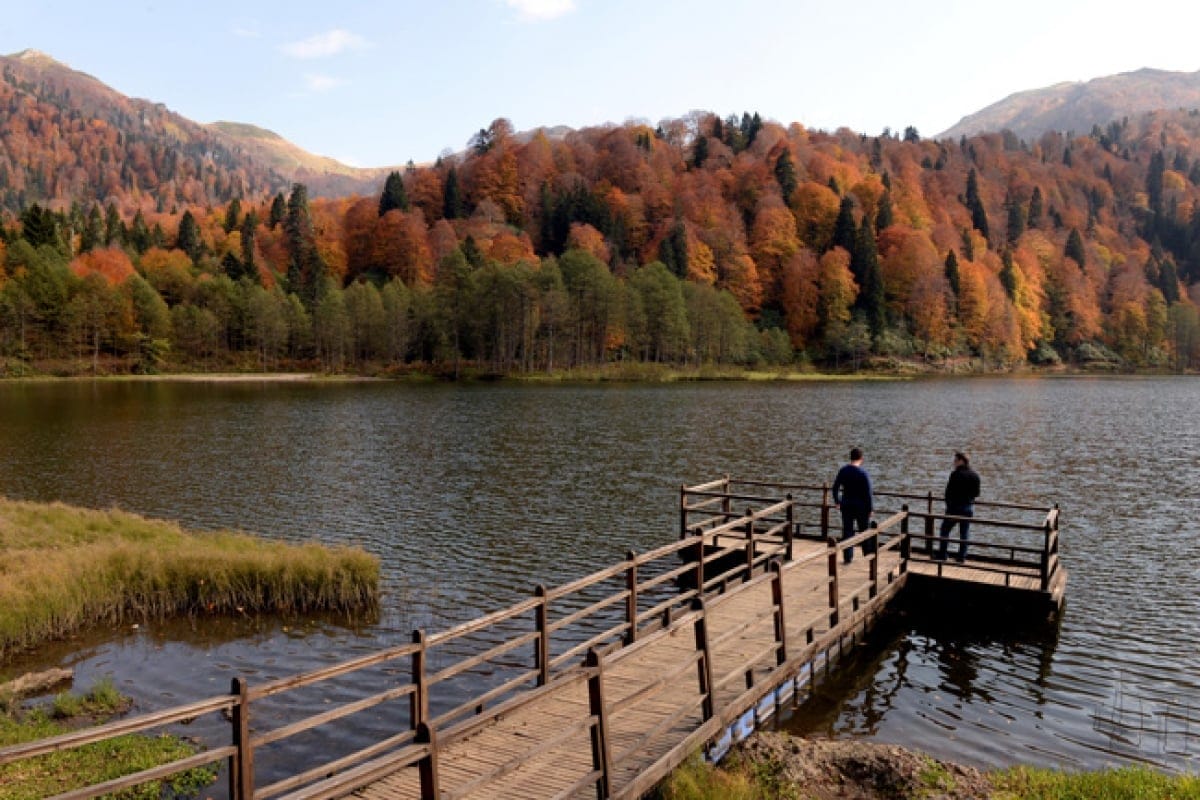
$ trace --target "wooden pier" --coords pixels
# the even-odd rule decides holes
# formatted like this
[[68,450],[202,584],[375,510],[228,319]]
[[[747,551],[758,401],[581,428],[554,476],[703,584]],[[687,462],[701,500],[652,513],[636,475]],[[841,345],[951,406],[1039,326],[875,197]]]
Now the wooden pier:
[[[2,765],[136,732],[159,731],[203,715],[224,714],[229,721],[230,743],[154,769],[58,796],[83,800],[209,763],[225,765],[229,798],[439,798],[638,798],[694,751],[718,753],[827,670],[897,598],[911,592],[952,592],[990,607],[1010,604],[1042,618],[1060,610],[1067,576],[1059,563],[1058,507],[977,502],[980,516],[971,520],[970,554],[964,563],[934,560],[941,520],[932,495],[878,492],[877,526],[844,542],[830,538],[839,528],[828,487],[725,479],[681,489],[678,539],[564,585],[538,589],[524,601],[442,632],[414,631],[412,642],[290,678],[254,685],[234,677],[230,693],[56,738],[0,749]],[[378,678],[375,692],[341,702],[318,715],[289,719],[286,698],[292,692],[333,691],[338,679],[353,673]],[[351,752],[339,743],[363,716],[383,732],[370,745]],[[288,752],[306,742],[307,764],[298,768]],[[290,768],[257,769],[271,759]]]

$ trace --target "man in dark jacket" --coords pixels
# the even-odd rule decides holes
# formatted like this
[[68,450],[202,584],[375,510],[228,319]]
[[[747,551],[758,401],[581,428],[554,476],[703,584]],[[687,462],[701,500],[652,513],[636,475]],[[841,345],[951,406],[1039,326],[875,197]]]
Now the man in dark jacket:
[[[870,478],[862,466],[864,455],[861,448],[855,447],[849,453],[850,463],[842,467],[837,474],[832,489],[833,503],[841,510],[842,524],[842,539],[846,540],[855,535],[855,526],[860,533],[868,528],[873,511],[873,499]],[[846,548],[843,553],[845,563],[850,563],[853,558],[853,548]],[[865,544],[864,552],[868,551]]]
[[[954,456],[954,468],[949,477],[945,491],[946,512],[947,516],[970,518],[974,513],[974,503],[980,492],[980,477],[970,466],[968,455],[962,452],[956,452]],[[940,529],[941,540],[938,560],[945,560],[947,556],[949,535],[955,524],[959,524],[960,542],[957,557],[958,563],[964,563],[966,556],[970,524],[969,519],[956,520],[944,519]]]

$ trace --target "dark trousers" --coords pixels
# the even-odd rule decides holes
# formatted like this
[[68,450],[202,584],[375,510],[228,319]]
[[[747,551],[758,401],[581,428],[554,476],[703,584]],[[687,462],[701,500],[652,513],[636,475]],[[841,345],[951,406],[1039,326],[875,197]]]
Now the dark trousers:
[[[950,533],[955,525],[959,525],[959,534],[960,540],[957,559],[960,563],[965,561],[969,536],[970,521],[966,520],[958,521],[947,519],[942,521],[940,532],[941,541],[938,558],[944,560],[947,556]],[[973,517],[974,508],[972,504],[964,506],[947,506],[946,513],[951,516]]]
[[[850,507],[843,504],[840,510],[842,518],[842,541],[848,540],[856,534],[855,528],[857,527],[857,532],[862,532],[868,529],[870,518],[870,510]],[[848,564],[853,560],[854,553],[853,548],[845,548],[843,552],[844,562]],[[864,553],[870,552],[871,543],[864,543],[863,547]]]

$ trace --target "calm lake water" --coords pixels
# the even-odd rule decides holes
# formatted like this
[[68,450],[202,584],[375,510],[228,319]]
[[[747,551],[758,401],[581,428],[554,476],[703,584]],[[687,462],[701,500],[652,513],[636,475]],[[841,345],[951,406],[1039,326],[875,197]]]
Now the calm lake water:
[[783,721],[792,730],[899,743],[987,767],[1028,763],[1077,769],[1141,760],[1175,770],[1200,770],[1200,462],[1200,380],[1185,378],[974,379],[908,382],[590,386],[415,386],[381,383],[346,384],[68,383],[0,384],[0,495],[131,510],[203,528],[235,527],[278,539],[357,543],[382,557],[386,595],[380,621],[352,628],[326,621],[231,620],[112,631],[53,646],[4,672],[55,664],[75,666],[80,684],[108,674],[146,710],[226,691],[231,676],[282,677],[408,639],[413,627],[435,630],[526,596],[534,583],[558,584],[675,537],[679,485],[730,474],[813,482],[830,479],[851,444],[862,444],[877,488],[941,492],[954,449],[970,450],[988,499],[1061,503],[1063,510],[1063,561],[1070,574],[1067,607],[1058,630],[1018,634],[901,622],[877,633],[814,699]]

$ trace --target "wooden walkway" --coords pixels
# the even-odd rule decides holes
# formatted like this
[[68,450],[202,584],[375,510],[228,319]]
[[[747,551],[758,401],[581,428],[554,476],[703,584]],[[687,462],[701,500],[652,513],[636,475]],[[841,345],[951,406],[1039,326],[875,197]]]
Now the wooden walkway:
[[[963,565],[928,558],[937,520],[930,495],[880,495],[901,506],[872,529],[844,543],[829,539],[831,509],[827,488],[721,480],[681,491],[679,540],[555,589],[540,589],[528,600],[432,636],[414,631],[413,643],[255,688],[236,678],[230,694],[83,732],[0,750],[1,764],[222,711],[232,719],[231,744],[170,765],[67,794],[62,798],[92,797],[203,763],[226,762],[230,798],[497,798],[637,798],[647,792],[689,754],[773,712],[800,684],[830,666],[912,580],[982,586],[1045,600],[1047,609],[1060,604],[1066,577],[1058,562],[1058,510],[994,503],[995,518],[972,520],[971,558]],[[384,667],[394,676],[379,691],[316,715],[259,730],[251,710],[305,687],[320,687],[344,675]],[[329,740],[329,760],[264,782],[255,778],[255,763],[265,754],[285,752],[289,741],[315,732]],[[358,713],[396,707],[394,729],[358,752],[340,753],[333,745]],[[411,679],[396,683],[396,666]]]

